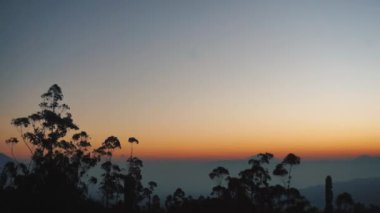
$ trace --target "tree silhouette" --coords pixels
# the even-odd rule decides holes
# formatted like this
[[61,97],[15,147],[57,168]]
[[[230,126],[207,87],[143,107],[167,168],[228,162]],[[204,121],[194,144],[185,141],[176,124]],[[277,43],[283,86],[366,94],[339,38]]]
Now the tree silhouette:
[[[42,100],[39,111],[28,116],[17,118],[12,120],[12,124],[18,129],[22,140],[32,155],[28,168],[23,164],[9,164],[2,173],[3,179],[10,179],[4,182],[9,189],[13,190],[14,194],[18,199],[26,203],[30,203],[45,211],[62,211],[72,209],[79,201],[83,201],[87,192],[87,188],[86,181],[92,178],[87,175],[87,171],[97,163],[99,159],[87,149],[90,145],[87,135],[83,132],[79,134],[74,134],[71,141],[67,141],[67,133],[71,130],[79,130],[78,126],[74,123],[71,115],[69,111],[69,106],[63,103],[63,94],[60,87],[55,84],[50,87],[46,93],[42,94]],[[13,139],[6,142],[15,144],[17,140]],[[13,208],[17,209],[23,207],[15,205]],[[58,208],[62,203],[66,204],[62,207]]]
[[212,194],[214,194],[218,196],[220,198],[223,196],[226,190],[226,188],[222,186],[224,180],[229,177],[229,172],[226,168],[222,167],[218,167],[214,169],[209,173],[209,175],[210,179],[214,180],[216,182],[216,186],[214,188],[213,186]]
[[339,194],[336,199],[337,212],[340,213],[349,213],[353,211],[354,202],[350,194],[346,192],[342,192],[344,193]]
[[292,153],[291,153],[287,155],[282,162],[283,165],[288,165],[288,175],[287,188],[290,189],[290,186],[292,177],[291,175],[293,166],[301,164],[300,163],[300,157],[299,157]]
[[274,175],[282,177],[288,175],[286,183],[284,181],[284,187],[286,187],[286,198],[287,196],[286,204],[287,208],[289,208],[291,204],[292,200],[292,196],[291,191],[292,193],[293,188],[289,187],[291,186],[292,175],[291,177],[293,166],[300,164],[301,161],[299,157],[292,153],[289,153],[283,160],[281,163],[277,164],[273,172],[273,176]]
[[269,153],[259,153],[256,157],[249,160],[248,162],[251,166],[251,167],[240,172],[239,175],[244,184],[246,185],[247,191],[250,196],[251,202],[259,208],[263,209],[262,205],[264,204],[268,186],[271,179],[268,169],[264,167],[265,164],[269,164],[271,159],[273,158],[273,154]]
[[[139,142],[135,137],[131,137],[127,140],[131,145],[131,149],[130,156],[127,160],[128,168],[128,174],[125,176],[124,181],[124,198],[125,206],[126,210],[132,212],[137,211],[139,207],[138,204],[140,201],[144,199],[144,190],[142,185],[141,182],[142,177],[141,172],[141,167],[143,167],[143,163],[139,158],[135,157],[133,157],[133,145],[134,143],[139,144]],[[150,206],[150,201],[149,204]]]
[[169,211],[172,207],[174,205],[173,202],[174,204],[173,200],[173,196],[171,195],[169,195],[166,197],[165,204],[166,210],[167,208],[169,213]]
[[[214,197],[204,197],[194,198],[187,195],[181,188],[177,188],[165,201],[166,211],[161,205],[159,196],[153,193],[157,186],[156,182],[151,181],[144,187],[142,183],[142,173],[143,161],[133,155],[133,143],[140,143],[136,138],[132,137],[127,140],[131,145],[131,154],[127,161],[128,170],[123,170],[118,164],[113,162],[113,151],[121,148],[121,144],[117,137],[111,135],[96,149],[92,148],[90,136],[84,131],[79,131],[79,127],[75,124],[69,111],[69,106],[63,103],[63,94],[59,85],[53,85],[41,96],[42,100],[39,111],[28,116],[14,119],[12,123],[20,133],[20,138],[13,137],[4,141],[10,148],[11,155],[15,160],[8,162],[3,168],[0,174],[0,212],[7,212],[82,212],[105,213],[103,212],[170,213],[205,213],[212,212],[225,213],[229,212],[254,213],[314,213],[318,212],[297,189],[291,186],[293,167],[301,162],[299,157],[291,153],[286,156],[281,163],[277,164],[272,172],[273,175],[282,177],[286,182],[282,185],[271,185],[270,164],[273,155],[269,153],[261,153],[249,160],[249,167],[241,171],[237,177],[231,177],[229,171],[223,167],[218,167],[212,170],[209,174],[210,179],[216,183],[213,189]],[[354,201],[349,193],[342,193],[336,199],[336,213],[346,213],[350,212],[371,213],[379,212],[380,208],[375,206],[367,207]],[[31,161],[26,165],[17,161],[14,155],[14,147],[19,141],[24,143],[31,154]],[[332,179],[328,175],[325,186],[326,200],[325,213],[333,213],[333,206]],[[89,198],[88,187],[97,185],[104,199],[104,204]],[[89,171],[97,166],[99,162],[102,173],[100,177],[91,176]],[[69,135],[70,131],[73,131],[71,139]],[[120,196],[124,192],[124,201]]]
[[333,213],[333,192],[332,188],[333,188],[332,184],[332,180],[331,176],[327,176],[325,182],[325,213]]
[[141,182],[142,178],[141,169],[143,167],[143,163],[139,158],[135,157],[131,157],[127,159],[128,169],[128,174],[125,176],[124,181],[124,200],[127,211],[133,212],[138,210],[139,208],[138,204],[144,197],[142,193],[143,193],[143,187]]
[[143,190],[143,194],[144,196],[147,200],[148,209],[151,210],[152,202],[152,195],[154,191],[154,190],[157,186],[157,183],[153,181],[149,181],[151,182],[148,182],[148,187],[145,187]]
[[228,180],[228,190],[230,195],[229,195],[231,199],[240,200],[246,200],[247,198],[247,190],[246,186],[243,181],[239,178],[233,177],[229,177]]
[[20,163],[13,162],[9,162],[7,163],[6,163],[1,173],[0,178],[0,189],[8,188],[9,189],[15,189],[13,188],[18,185],[15,184],[20,180],[20,176],[26,176],[28,173],[29,172],[25,165]]
[[113,150],[121,148],[121,144],[117,137],[111,136],[105,140],[99,148],[94,151],[102,156],[106,156],[106,161],[101,164],[101,168],[105,171],[102,175],[103,179],[100,183],[100,190],[103,196],[104,201],[107,208],[108,208],[111,200],[115,198],[118,200],[118,195],[123,192],[123,187],[121,183],[123,176],[121,173],[121,168],[117,165],[112,163],[112,154]]
[[155,213],[159,213],[164,211],[161,209],[161,205],[160,201],[161,202],[159,197],[158,195],[154,195],[152,199],[152,202],[150,212]]
[[285,212],[298,213],[312,213],[317,212],[317,209],[311,206],[309,202],[302,196],[298,190],[294,188],[291,188],[286,190],[287,192],[287,199],[285,207],[286,207]]
[[186,209],[183,209],[185,202],[187,201],[185,192],[180,188],[177,188],[172,195],[168,195],[165,202],[165,205],[167,209],[167,212],[172,213],[178,212],[182,212]]
[[10,138],[5,141],[6,144],[10,146],[11,155],[14,161],[15,159],[16,161],[16,158],[14,154],[14,145],[18,143],[19,142],[17,138],[13,137]]
[[173,194],[173,201],[175,206],[179,206],[183,205],[183,204],[185,201],[185,195],[186,195],[184,191],[180,188],[177,188]]
[[282,163],[278,163],[280,164],[277,164],[273,172],[273,175],[280,176],[284,176],[288,174],[288,172],[284,166],[284,164]]
[[131,158],[133,157],[133,145],[134,143],[139,144],[139,142],[136,138],[132,137],[131,136],[128,140],[128,141],[131,145],[130,159]]

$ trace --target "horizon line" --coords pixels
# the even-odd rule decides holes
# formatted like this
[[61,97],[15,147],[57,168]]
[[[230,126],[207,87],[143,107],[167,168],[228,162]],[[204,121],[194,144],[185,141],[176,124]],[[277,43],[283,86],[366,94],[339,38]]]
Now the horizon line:
[[[145,161],[201,161],[205,162],[206,161],[210,162],[221,161],[239,161],[248,160],[254,158],[256,155],[236,157],[231,157],[213,156],[209,157],[201,156],[195,156],[191,157],[187,156],[181,157],[176,156],[174,157],[160,157],[146,156],[142,155],[141,157],[135,156]],[[380,154],[375,155],[365,154],[351,155],[340,155],[336,156],[332,155],[326,156],[305,156],[299,155],[301,158],[301,160],[308,161],[321,161],[338,160],[336,161],[343,160],[352,160],[364,157],[375,158],[380,158]],[[129,157],[125,155],[113,155],[114,160],[118,161],[127,159]],[[30,156],[16,156],[15,160],[25,161],[30,160]],[[2,154],[9,158],[14,159],[12,156],[4,152],[0,152]],[[272,157],[275,159],[281,160],[281,157]]]

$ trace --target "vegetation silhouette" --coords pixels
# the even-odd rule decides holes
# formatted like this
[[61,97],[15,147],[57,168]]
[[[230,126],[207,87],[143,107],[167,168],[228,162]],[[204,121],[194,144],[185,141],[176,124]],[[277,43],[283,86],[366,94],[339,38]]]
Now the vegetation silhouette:
[[339,194],[336,199],[337,212],[339,213],[353,212],[354,201],[353,200],[350,194],[346,192],[342,192],[344,193]]
[[[291,186],[293,168],[301,163],[301,158],[290,152],[271,172],[269,164],[274,157],[272,153],[261,153],[248,161],[248,168],[240,172],[237,177],[233,177],[227,169],[221,166],[214,169],[209,173],[209,178],[215,183],[209,196],[194,198],[178,188],[162,202],[155,191],[159,184],[151,180],[146,187],[142,185],[142,173],[143,161],[137,157],[133,155],[133,144],[140,143],[135,137],[130,137],[127,142],[131,144],[130,155],[126,162],[127,170],[113,162],[113,152],[123,146],[120,140],[114,136],[107,137],[100,147],[93,148],[91,144],[91,137],[84,131],[80,131],[78,126],[74,123],[69,106],[63,103],[63,94],[60,87],[54,83],[42,97],[39,111],[28,116],[14,119],[12,123],[18,130],[20,134],[19,138],[13,137],[4,142],[9,145],[11,154],[14,160],[6,164],[0,174],[0,212],[75,212],[79,211],[90,212],[177,213],[204,213],[212,212],[225,213],[229,212],[254,213],[316,213],[322,211],[312,206],[306,198],[295,188]],[[344,193],[337,196],[335,212],[333,206],[332,180],[330,176],[326,177],[325,213],[367,213],[380,212],[378,207],[355,203],[350,194]],[[31,153],[31,160],[25,164],[17,161],[13,153],[14,145],[22,141]],[[101,202],[91,199],[88,192],[88,187],[98,187],[102,197]],[[272,174],[283,179],[283,184],[271,185]],[[103,172],[99,177],[91,176],[89,171],[97,167]],[[69,140],[67,134],[71,131],[75,131]]]
[[331,176],[327,176],[325,182],[325,213],[333,213],[333,191],[332,180]]

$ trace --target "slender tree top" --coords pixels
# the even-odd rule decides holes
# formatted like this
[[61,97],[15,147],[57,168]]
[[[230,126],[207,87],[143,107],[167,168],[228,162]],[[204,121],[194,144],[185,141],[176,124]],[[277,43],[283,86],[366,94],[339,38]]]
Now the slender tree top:
[[282,163],[285,164],[292,165],[296,165],[300,164],[301,159],[299,159],[301,158],[292,153],[289,153],[284,159]]
[[212,170],[212,171],[209,175],[210,178],[212,179],[216,178],[220,178],[224,176],[228,176],[229,175],[229,171],[225,168],[220,166],[216,168]]
[[129,143],[133,144],[134,143],[139,144],[139,141],[134,137],[130,137],[128,140]]

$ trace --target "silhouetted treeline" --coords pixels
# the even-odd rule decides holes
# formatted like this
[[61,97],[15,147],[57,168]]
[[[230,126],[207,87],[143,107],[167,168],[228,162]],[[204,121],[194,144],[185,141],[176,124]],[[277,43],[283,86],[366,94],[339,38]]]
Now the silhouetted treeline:
[[[79,127],[75,124],[69,111],[70,107],[62,102],[63,96],[61,89],[58,85],[53,85],[41,96],[42,100],[39,111],[28,116],[14,119],[12,123],[20,132],[19,139],[14,137],[5,141],[9,146],[14,160],[5,165],[0,175],[0,212],[96,212],[187,213],[225,212],[258,213],[314,213],[323,211],[312,206],[309,202],[296,188],[292,187],[292,171],[301,161],[300,157],[290,153],[271,172],[268,167],[273,157],[271,153],[261,153],[249,160],[247,169],[240,172],[237,177],[230,176],[228,169],[223,167],[218,167],[209,172],[209,177],[214,183],[209,196],[195,198],[186,194],[180,187],[162,201],[155,193],[156,182],[150,181],[146,187],[142,183],[142,172],[143,162],[137,157],[133,155],[133,145],[140,142],[132,136],[128,140],[131,147],[131,153],[125,164],[125,168],[114,163],[112,158],[114,150],[120,149],[122,145],[117,137],[111,136],[104,140],[100,147],[92,148],[90,137],[85,131],[79,131]],[[350,194],[344,193],[337,196],[335,202],[335,209],[333,202],[333,188],[331,176],[326,178],[326,213],[365,213],[380,212],[379,208],[374,206],[368,207],[354,202]],[[31,153],[31,160],[27,163],[19,163],[13,155],[13,146],[18,143],[23,143]],[[92,200],[88,192],[89,187],[97,187],[103,196],[101,201]],[[98,177],[91,176],[89,171],[97,165],[102,169],[102,174]],[[282,185],[270,185],[273,176],[279,176],[283,181]],[[71,130],[76,132],[69,138],[68,134]]]

